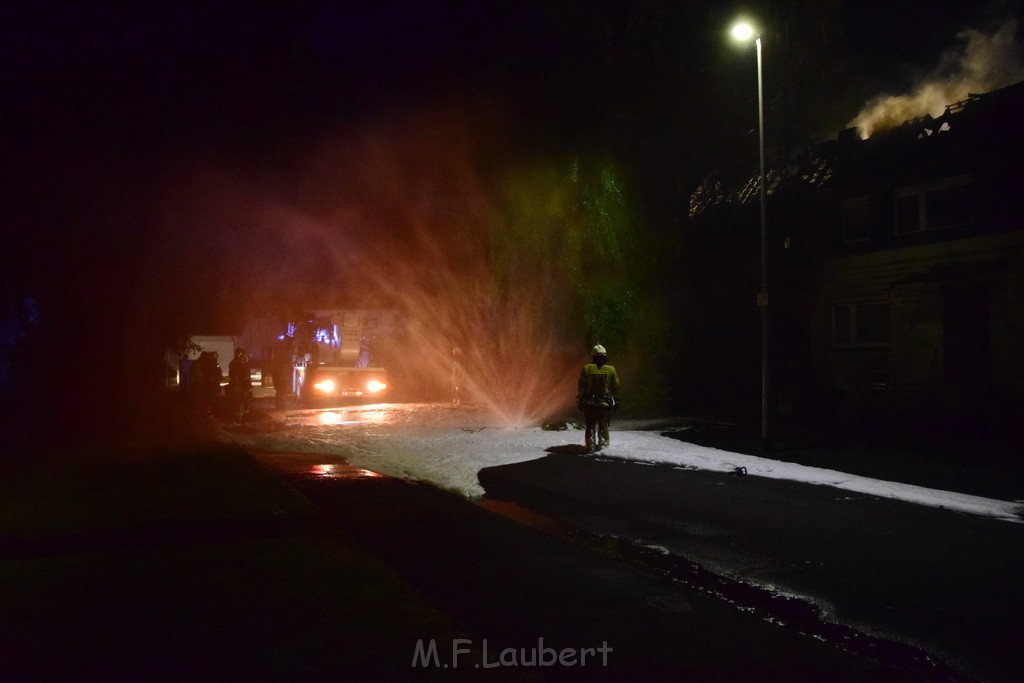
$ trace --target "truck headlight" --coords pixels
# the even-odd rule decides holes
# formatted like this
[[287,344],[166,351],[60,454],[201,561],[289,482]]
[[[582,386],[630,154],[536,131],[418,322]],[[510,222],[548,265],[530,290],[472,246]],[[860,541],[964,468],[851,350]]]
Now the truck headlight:
[[322,393],[331,393],[335,391],[336,386],[334,381],[330,379],[326,379],[321,381],[314,384],[314,389]]
[[367,382],[366,388],[369,393],[377,393],[385,389],[387,385],[384,383],[374,379]]

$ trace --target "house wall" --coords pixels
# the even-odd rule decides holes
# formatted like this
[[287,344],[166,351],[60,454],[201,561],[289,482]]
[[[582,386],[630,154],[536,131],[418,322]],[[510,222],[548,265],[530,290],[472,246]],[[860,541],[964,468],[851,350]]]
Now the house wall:
[[890,353],[890,385],[897,393],[906,394],[929,391],[941,384],[945,362],[943,339],[943,293],[940,283],[915,283],[894,288],[891,294],[893,337]]
[[[820,331],[812,360],[816,382],[832,390],[849,403],[872,402],[881,408],[913,403],[924,406],[962,400],[964,387],[956,378],[955,358],[946,356],[950,353],[950,302],[960,287],[988,292],[987,309],[975,311],[980,327],[967,332],[988,345],[987,380],[982,388],[996,389],[1020,397],[1024,392],[1024,232],[1012,232],[825,259],[819,265],[819,296],[815,314],[815,328]],[[891,319],[891,342],[887,347],[837,348],[830,339],[832,306],[861,302],[889,302]]]
[[[774,169],[785,179],[768,196],[768,251],[770,308],[770,382],[775,412],[812,424],[820,418],[900,415],[930,419],[972,422],[990,406],[1003,407],[990,412],[1015,423],[1024,401],[1024,219],[1024,129],[1019,124],[1024,107],[1023,82],[951,106],[939,120],[928,117],[878,132],[866,141],[847,134],[781,160]],[[756,377],[757,328],[749,294],[757,290],[757,201],[747,201],[741,189],[751,182],[722,181],[712,173],[695,195],[684,251],[690,260],[682,270],[703,275],[689,280],[690,291],[715,291],[715,307],[688,302],[690,349],[706,375],[692,374],[691,385],[701,387],[718,378],[744,397],[760,397],[742,383]],[[846,324],[835,341],[832,314],[835,306]],[[721,297],[722,284],[727,279],[739,296]],[[725,320],[750,323],[734,335]],[[727,337],[744,343],[726,351],[720,341]],[[703,361],[721,350],[718,367]],[[859,339],[857,320],[868,321]]]
[[1018,390],[1018,395],[1023,392],[1024,382],[1024,264],[1019,257],[1017,262],[1008,269],[1007,275],[998,300],[998,308],[994,307],[994,339],[998,341],[994,346],[994,356],[1001,374],[1008,385]]

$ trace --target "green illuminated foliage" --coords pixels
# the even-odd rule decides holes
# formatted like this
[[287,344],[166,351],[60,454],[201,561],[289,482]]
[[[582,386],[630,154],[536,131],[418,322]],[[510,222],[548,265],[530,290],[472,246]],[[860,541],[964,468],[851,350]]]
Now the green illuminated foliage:
[[599,340],[620,349],[625,348],[636,307],[636,289],[632,277],[635,219],[627,203],[619,170],[612,161],[594,161],[575,158],[560,168],[536,168],[511,174],[505,186],[506,200],[501,223],[492,238],[492,257],[498,286],[506,292],[524,284],[547,288],[553,312],[563,320],[569,321],[583,343]]

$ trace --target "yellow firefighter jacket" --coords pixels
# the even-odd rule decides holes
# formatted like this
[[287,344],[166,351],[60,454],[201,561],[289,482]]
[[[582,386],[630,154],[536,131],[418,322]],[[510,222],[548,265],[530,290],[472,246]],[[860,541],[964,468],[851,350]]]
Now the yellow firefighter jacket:
[[620,384],[615,368],[607,363],[599,367],[593,363],[588,363],[582,368],[578,382],[578,390],[577,401],[585,403],[592,403],[602,407],[614,406],[614,400],[618,395]]

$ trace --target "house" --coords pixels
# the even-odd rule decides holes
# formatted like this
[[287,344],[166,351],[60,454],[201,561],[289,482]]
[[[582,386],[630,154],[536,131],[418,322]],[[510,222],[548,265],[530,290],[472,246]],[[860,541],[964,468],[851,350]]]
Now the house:
[[[772,412],[810,417],[825,413],[853,418],[869,414],[914,422],[980,418],[990,412],[1013,416],[1024,404],[1024,91],[1024,82],[949,105],[941,116],[916,119],[861,140],[854,129],[775,164],[767,175]],[[736,185],[710,176],[691,197],[690,240],[706,251],[715,237],[750,242],[750,232],[757,230],[758,178]],[[740,273],[760,271],[739,265]],[[759,283],[745,291],[751,299]]]

